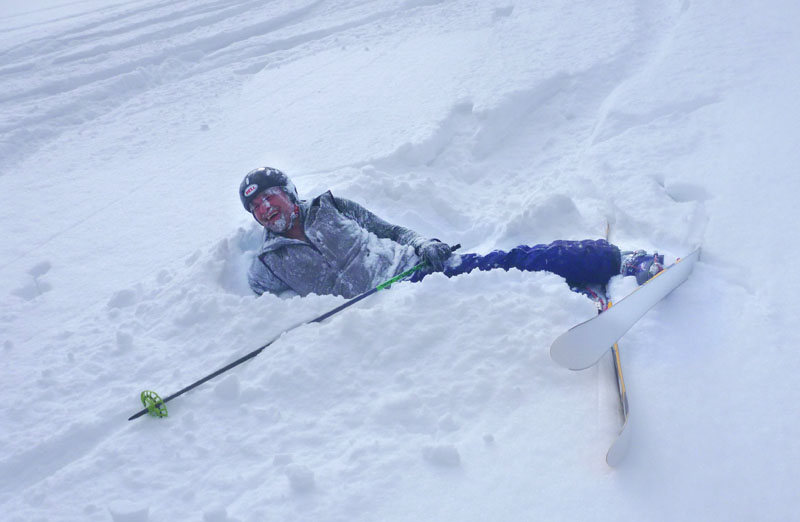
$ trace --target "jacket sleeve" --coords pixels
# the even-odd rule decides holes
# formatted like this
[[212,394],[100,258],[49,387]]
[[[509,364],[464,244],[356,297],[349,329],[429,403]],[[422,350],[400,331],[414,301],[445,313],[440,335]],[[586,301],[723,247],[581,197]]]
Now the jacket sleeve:
[[334,201],[337,207],[342,214],[354,220],[365,229],[381,238],[387,238],[400,244],[412,246],[419,255],[419,246],[428,240],[414,231],[407,228],[389,223],[376,215],[357,203],[347,199],[333,196]]
[[261,295],[266,292],[276,294],[278,294],[291,289],[273,274],[264,264],[258,256],[253,258],[248,273],[248,283],[250,287],[257,295]]

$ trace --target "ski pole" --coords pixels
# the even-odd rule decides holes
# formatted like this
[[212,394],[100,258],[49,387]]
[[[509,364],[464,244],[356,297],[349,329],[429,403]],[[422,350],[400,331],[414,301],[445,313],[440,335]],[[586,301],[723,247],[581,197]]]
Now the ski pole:
[[[352,298],[341,305],[311,320],[297,324],[281,332],[264,345],[206,376],[163,399],[151,391],[142,392],[141,396],[144,408],[127,419],[133,420],[149,412],[156,416],[162,417],[167,415],[165,404],[191,390],[241,364],[255,357],[286,333],[306,324],[322,322],[326,319],[381,290],[385,289],[427,266],[427,262],[422,262],[366,292]],[[451,247],[451,253],[460,248],[460,243]]]

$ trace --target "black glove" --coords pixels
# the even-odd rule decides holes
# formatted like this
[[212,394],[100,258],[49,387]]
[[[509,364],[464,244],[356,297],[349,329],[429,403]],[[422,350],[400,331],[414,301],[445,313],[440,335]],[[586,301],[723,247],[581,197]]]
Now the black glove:
[[445,243],[435,239],[422,241],[417,250],[418,255],[435,271],[442,271],[444,268],[444,264],[451,254],[451,247]]

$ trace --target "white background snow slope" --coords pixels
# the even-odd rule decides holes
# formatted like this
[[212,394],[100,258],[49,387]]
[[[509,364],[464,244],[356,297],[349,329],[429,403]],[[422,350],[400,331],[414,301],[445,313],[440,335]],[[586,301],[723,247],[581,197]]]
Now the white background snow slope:
[[[246,521],[797,520],[800,472],[797,309],[797,232],[800,6],[797,2],[427,0],[231,1],[3,1],[0,8],[0,510],[7,521]],[[621,422],[610,361],[580,373],[563,370],[549,359],[549,345],[562,331],[594,314],[594,307],[553,275],[498,271],[396,286],[325,322],[292,331],[255,359],[169,404],[169,418],[125,420],[140,408],[138,392],[151,388],[166,396],[265,342],[281,330],[342,303],[338,297],[253,298],[245,283],[246,264],[259,242],[258,226],[241,207],[235,190],[246,171],[266,164],[289,172],[304,197],[329,190],[362,203],[384,218],[475,252],[554,240],[602,237],[608,219],[614,242],[625,248],[659,249],[673,259],[702,242],[703,254],[690,280],[644,317],[620,342],[635,425],[628,459],[613,470],[603,460]],[[631,290],[630,281],[614,281],[616,294]]]

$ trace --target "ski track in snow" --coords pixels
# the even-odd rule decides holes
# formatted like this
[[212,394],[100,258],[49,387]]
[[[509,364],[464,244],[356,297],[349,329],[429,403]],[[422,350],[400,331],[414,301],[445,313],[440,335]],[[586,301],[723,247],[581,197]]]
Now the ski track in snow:
[[[725,99],[726,78],[685,91],[650,86],[672,65],[687,31],[698,26],[692,3],[595,5],[585,2],[532,6],[517,2],[351,1],[110,4],[96,9],[77,3],[70,13],[48,18],[48,10],[0,18],[0,78],[0,189],[9,238],[1,255],[4,406],[0,414],[0,503],[9,520],[217,520],[417,520],[431,513],[459,520],[536,518],[609,519],[615,512],[595,499],[636,497],[618,513],[622,519],[660,519],[653,512],[681,513],[643,488],[660,482],[683,493],[683,486],[660,476],[677,450],[668,446],[649,476],[647,451],[658,454],[660,422],[643,405],[659,402],[647,379],[669,388],[676,362],[658,351],[634,350],[660,341],[688,366],[708,356],[702,347],[726,342],[715,332],[691,333],[711,313],[696,280],[709,280],[716,291],[741,278],[738,264],[714,274],[700,262],[696,276],[673,296],[686,307],[666,312],[662,322],[646,318],[621,342],[634,409],[645,441],[631,453],[628,474],[613,479],[601,460],[618,427],[607,362],[580,375],[562,371],[548,360],[548,345],[562,331],[593,313],[593,307],[552,275],[490,272],[450,280],[432,275],[423,285],[400,285],[337,318],[290,332],[254,360],[169,404],[169,419],[124,420],[141,407],[135,397],[144,387],[168,394],[251,350],[299,319],[314,317],[342,302],[331,296],[251,298],[243,274],[260,236],[231,195],[241,173],[263,161],[283,161],[304,195],[326,190],[359,201],[388,219],[477,252],[557,239],[600,237],[610,219],[619,245],[681,254],[703,239],[715,194],[700,181],[671,174],[663,158],[693,154],[706,139],[701,121]],[[741,282],[727,292],[739,302],[761,297],[755,287]],[[753,313],[771,320],[768,306]],[[684,332],[661,323],[687,325]]]
[[[183,4],[184,8],[160,14],[157,4],[101,19],[75,30],[34,40],[6,51],[0,72],[6,79],[6,89],[0,98],[7,120],[0,128],[4,143],[24,142],[17,137],[24,135],[28,150],[3,149],[5,159],[14,158],[12,152],[23,153],[58,135],[61,128],[90,120],[121,106],[127,101],[165,82],[174,82],[221,68],[239,67],[249,56],[297,48],[335,33],[337,29],[311,32],[276,41],[271,34],[298,24],[315,11],[322,2],[314,2],[292,9],[288,3],[273,2],[265,20],[252,19],[254,10],[262,2],[242,2],[232,6],[227,2],[211,2],[202,6]],[[108,26],[112,29],[91,31],[94,27],[103,28]]]

